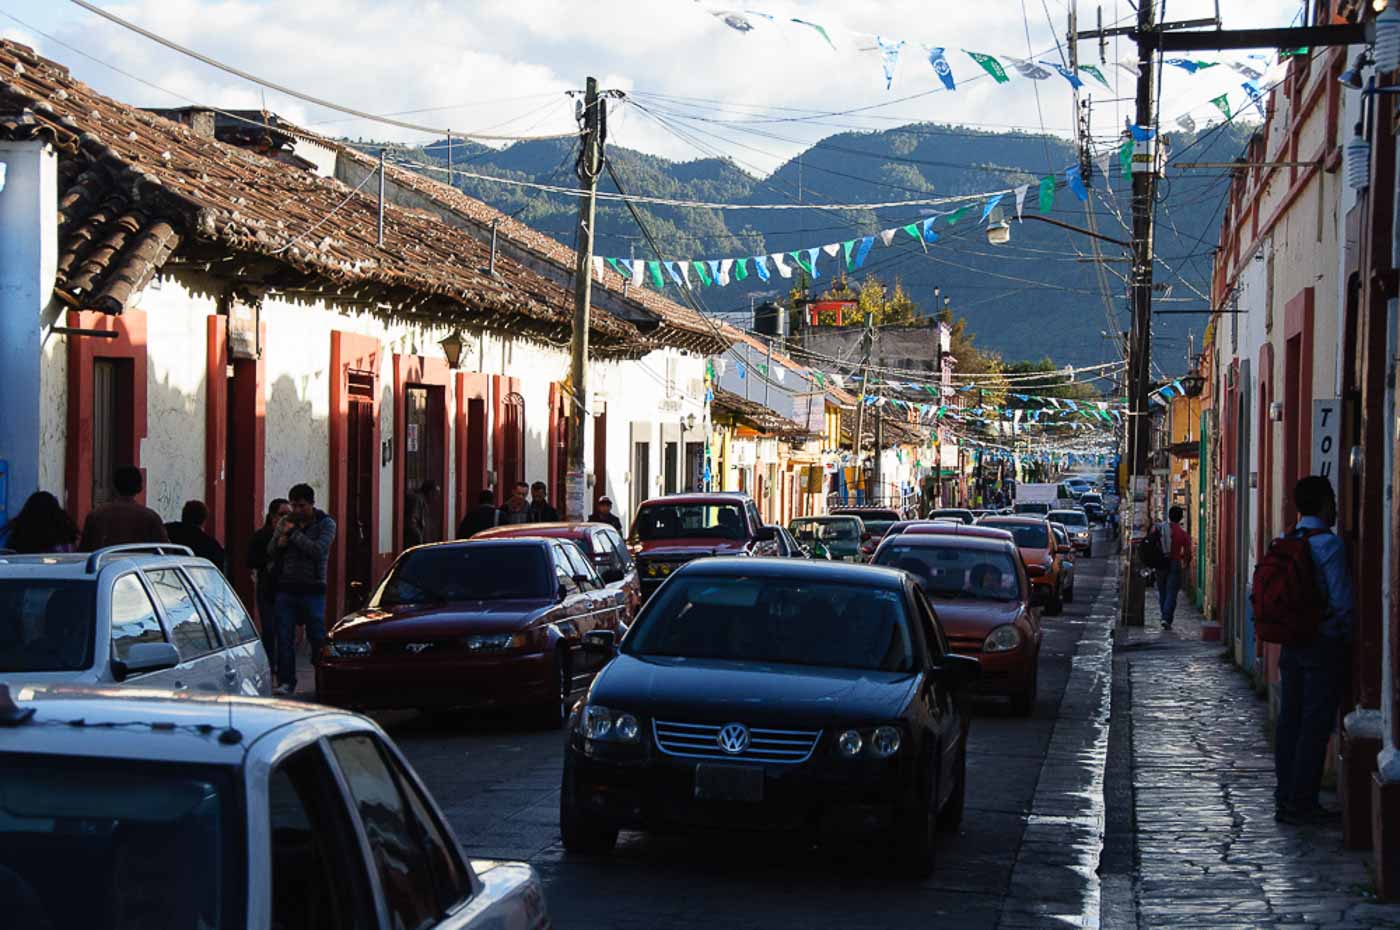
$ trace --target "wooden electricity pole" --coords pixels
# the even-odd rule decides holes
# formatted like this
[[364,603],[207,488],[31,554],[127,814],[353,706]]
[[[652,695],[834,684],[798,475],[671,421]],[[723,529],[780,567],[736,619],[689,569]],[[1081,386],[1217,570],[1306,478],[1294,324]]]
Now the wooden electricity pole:
[[578,244],[575,274],[575,303],[571,344],[570,389],[567,393],[568,415],[567,455],[563,512],[569,521],[582,521],[589,512],[585,458],[585,436],[587,401],[587,372],[592,273],[591,269],[594,240],[597,183],[604,166],[605,101],[599,97],[596,77],[588,77],[584,99],[581,142],[583,149],[576,168],[580,184]]

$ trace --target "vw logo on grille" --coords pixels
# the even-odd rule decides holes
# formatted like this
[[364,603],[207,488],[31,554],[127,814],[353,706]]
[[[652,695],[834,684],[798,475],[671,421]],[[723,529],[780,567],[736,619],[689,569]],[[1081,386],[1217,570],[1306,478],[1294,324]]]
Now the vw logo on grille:
[[736,723],[730,723],[721,728],[716,737],[717,744],[722,751],[728,754],[735,755],[742,753],[749,747],[750,737],[748,728],[742,724]]

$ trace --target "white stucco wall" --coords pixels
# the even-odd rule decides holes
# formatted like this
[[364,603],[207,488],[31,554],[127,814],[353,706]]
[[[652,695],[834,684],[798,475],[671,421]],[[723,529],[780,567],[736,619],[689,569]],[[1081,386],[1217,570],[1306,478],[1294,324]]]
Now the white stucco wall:
[[193,292],[172,279],[147,288],[133,305],[146,313],[147,341],[147,434],[141,444],[141,461],[147,472],[146,502],[167,521],[178,520],[184,501],[205,498],[206,397],[207,317],[216,312],[214,299]]
[[60,501],[66,501],[67,398],[68,349],[66,336],[50,334],[42,341],[40,367],[41,393],[39,451],[39,486],[55,494]]

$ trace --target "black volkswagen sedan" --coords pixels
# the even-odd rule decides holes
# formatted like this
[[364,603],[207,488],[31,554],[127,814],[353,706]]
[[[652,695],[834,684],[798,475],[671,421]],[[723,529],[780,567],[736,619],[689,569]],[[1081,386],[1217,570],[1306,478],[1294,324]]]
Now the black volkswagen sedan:
[[[953,654],[922,592],[908,574],[895,570],[800,560],[717,558],[691,562],[673,574],[647,605],[571,717],[561,796],[561,833],[567,850],[602,852],[614,847],[619,829],[712,828],[894,837],[899,865],[912,874],[923,876],[932,868],[936,830],[957,828],[963,813],[967,725],[960,693],[978,676],[977,660]],[[604,631],[587,637],[590,648],[611,650],[610,636]]]

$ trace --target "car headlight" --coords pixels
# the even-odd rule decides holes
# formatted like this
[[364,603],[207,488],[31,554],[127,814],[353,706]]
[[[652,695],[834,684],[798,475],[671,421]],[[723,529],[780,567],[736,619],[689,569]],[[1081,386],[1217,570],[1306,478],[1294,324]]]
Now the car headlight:
[[847,730],[840,734],[837,741],[838,750],[843,757],[854,758],[859,755],[864,745],[863,737],[857,730]]
[[516,648],[522,648],[528,644],[529,634],[523,633],[507,633],[475,635],[467,637],[465,641],[466,648],[471,652],[482,652],[503,651]]
[[986,638],[983,645],[983,652],[999,652],[1015,650],[1021,643],[1021,634],[1017,627],[1008,624],[995,628]]
[[371,651],[371,644],[366,641],[331,641],[330,646],[330,651],[333,656],[342,657],[360,657],[369,655]]
[[635,744],[639,739],[641,730],[637,718],[629,713],[617,712],[599,705],[588,705],[583,708],[581,728],[585,738],[592,740],[604,740]]
[[870,749],[873,755],[879,758],[889,758],[898,752],[902,742],[900,731],[894,726],[882,726],[875,729],[870,740]]

